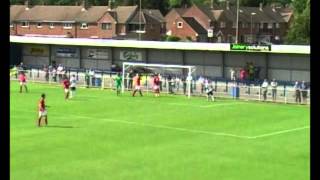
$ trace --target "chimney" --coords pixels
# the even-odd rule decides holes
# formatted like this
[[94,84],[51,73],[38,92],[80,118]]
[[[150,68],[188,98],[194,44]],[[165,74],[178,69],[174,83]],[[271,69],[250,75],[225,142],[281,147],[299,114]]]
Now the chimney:
[[81,6],[82,6],[81,12],[82,11],[86,11],[88,8],[87,1],[86,0],[82,0]]
[[113,9],[112,4],[112,0],[109,0],[108,3],[108,11],[111,11]]
[[262,11],[263,11],[263,3],[259,3],[259,10]]
[[25,0],[24,5],[25,3],[25,10],[29,10],[30,6],[29,0]]
[[214,7],[213,3],[214,5],[214,0],[211,0],[210,8],[213,9],[214,9],[213,5]]
[[230,10],[230,4],[229,0],[226,0],[226,10]]

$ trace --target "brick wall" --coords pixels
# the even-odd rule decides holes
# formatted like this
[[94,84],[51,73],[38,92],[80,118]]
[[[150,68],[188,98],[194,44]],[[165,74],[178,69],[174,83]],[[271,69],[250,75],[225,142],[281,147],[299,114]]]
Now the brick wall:
[[[176,19],[174,23],[175,23],[173,27],[172,25],[172,35],[175,36],[179,37],[183,39],[186,39],[187,36],[191,37],[193,41],[196,41],[197,39],[196,35],[195,37],[196,32],[180,17]],[[182,28],[178,28],[177,25],[178,22],[182,22],[183,23]]]
[[50,28],[49,25],[49,23],[41,23],[42,27],[40,28],[37,27],[37,23],[31,23],[30,22],[29,27],[22,27],[22,25],[23,24],[19,23],[15,26],[17,26],[17,35],[33,34],[50,35],[67,35],[67,34],[69,31],[74,38],[75,36],[75,26],[73,23],[72,28],[73,29],[64,29],[63,24],[61,23],[56,23],[54,24],[54,28]]

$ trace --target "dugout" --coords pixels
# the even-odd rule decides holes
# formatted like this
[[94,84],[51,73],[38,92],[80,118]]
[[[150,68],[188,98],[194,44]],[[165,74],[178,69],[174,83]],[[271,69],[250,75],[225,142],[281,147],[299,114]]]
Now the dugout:
[[120,40],[91,39],[71,38],[24,37],[22,36],[10,36],[11,48],[10,62],[14,64],[22,60],[25,65],[40,67],[39,66],[46,65],[54,61],[58,64],[62,64],[67,67],[83,69],[93,69],[110,71],[115,67],[122,67],[122,62],[135,62],[161,64],[191,65],[196,67],[196,75],[228,79],[230,78],[230,69],[233,68],[239,71],[247,62],[251,62],[260,68],[259,78],[275,79],[285,81],[303,80],[309,82],[310,80],[310,46],[271,45],[271,51],[237,51],[230,49],[230,44],[224,43],[204,43],[182,42],[166,42],[144,41]]

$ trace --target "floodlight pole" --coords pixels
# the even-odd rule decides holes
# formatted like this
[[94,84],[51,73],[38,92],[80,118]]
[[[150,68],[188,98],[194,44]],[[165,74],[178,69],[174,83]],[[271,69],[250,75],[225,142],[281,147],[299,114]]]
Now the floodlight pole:
[[238,39],[239,25],[239,0],[237,0],[237,5],[236,12],[237,10],[236,17],[236,36],[235,43],[237,44],[238,43]]
[[141,39],[141,0],[139,2],[139,34],[138,32],[139,36],[139,42]]

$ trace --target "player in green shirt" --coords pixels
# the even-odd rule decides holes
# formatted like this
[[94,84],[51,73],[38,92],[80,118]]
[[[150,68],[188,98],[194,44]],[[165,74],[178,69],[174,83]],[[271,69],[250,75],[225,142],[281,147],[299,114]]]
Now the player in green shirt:
[[120,73],[118,73],[116,77],[115,79],[114,77],[115,85],[116,85],[117,97],[120,93],[120,92],[122,84],[122,76],[121,78]]

